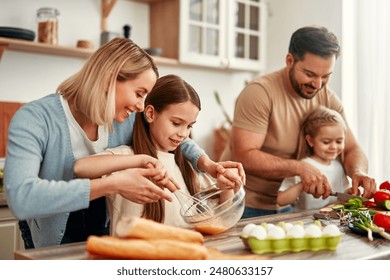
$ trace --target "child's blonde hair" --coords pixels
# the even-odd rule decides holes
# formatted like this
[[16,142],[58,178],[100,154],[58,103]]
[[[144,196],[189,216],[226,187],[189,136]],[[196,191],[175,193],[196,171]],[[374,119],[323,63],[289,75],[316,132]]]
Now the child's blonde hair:
[[[301,128],[297,155],[297,159],[301,159],[313,155],[313,149],[307,142],[305,138],[307,134],[311,137],[315,137],[319,129],[320,128],[326,126],[341,125],[346,132],[347,126],[345,121],[341,114],[336,111],[329,108],[322,106],[318,106],[314,110],[310,111],[301,126]],[[342,152],[341,157],[344,156]]]

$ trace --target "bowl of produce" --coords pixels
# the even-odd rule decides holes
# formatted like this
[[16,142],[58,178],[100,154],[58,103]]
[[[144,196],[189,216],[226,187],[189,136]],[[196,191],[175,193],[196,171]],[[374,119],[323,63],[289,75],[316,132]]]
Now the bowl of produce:
[[244,210],[244,202],[245,192],[242,186],[236,192],[231,189],[219,189],[214,185],[198,193],[187,199],[182,205],[180,212],[186,223],[194,229],[205,234],[217,234],[223,232],[232,227],[240,220]]

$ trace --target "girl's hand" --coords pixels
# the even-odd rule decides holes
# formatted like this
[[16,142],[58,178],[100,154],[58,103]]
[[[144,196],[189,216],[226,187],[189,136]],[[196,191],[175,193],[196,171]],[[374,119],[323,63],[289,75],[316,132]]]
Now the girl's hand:
[[[245,173],[242,164],[234,161],[215,162],[208,158],[208,156],[204,155],[199,159],[198,163],[199,167],[210,175],[214,178],[216,178],[218,182],[218,186],[222,188],[232,188],[238,190],[241,186],[245,184],[246,180]],[[237,169],[234,171],[232,170]]]
[[168,189],[172,192],[173,192],[181,188],[174,178],[169,175],[165,166],[162,162],[154,158],[153,157],[154,161],[153,162],[149,161],[146,165],[146,168],[148,168],[156,170],[157,174],[158,175],[153,176],[152,179],[156,184],[160,186]]
[[232,189],[236,191],[243,185],[242,181],[239,175],[238,176],[239,170],[236,168],[225,168],[225,171],[222,173],[218,173],[217,176],[217,186],[222,189]]
[[316,199],[321,197],[325,200],[329,196],[331,192],[331,188],[325,175],[322,174],[317,168],[312,165],[302,161],[300,161],[300,170],[298,173],[301,179],[303,186],[303,191],[307,193],[312,194]]
[[127,199],[133,202],[141,204],[155,202],[162,198],[168,201],[172,202],[172,197],[165,193],[163,189],[156,185],[149,179],[160,175],[160,170],[152,168],[151,169],[141,168],[131,168],[116,172],[115,172],[105,178],[113,181],[113,185],[117,186],[116,192],[120,194]]

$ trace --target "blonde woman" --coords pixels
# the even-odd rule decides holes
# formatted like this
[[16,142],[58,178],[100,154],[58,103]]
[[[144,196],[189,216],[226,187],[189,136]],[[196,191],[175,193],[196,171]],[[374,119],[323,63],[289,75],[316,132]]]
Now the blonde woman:
[[[125,144],[131,144],[135,112],[144,111],[144,99],[152,89],[158,77],[157,67],[150,56],[130,39],[116,38],[99,48],[86,62],[82,69],[59,85],[57,92],[23,106],[14,116],[9,127],[8,142],[4,180],[8,203],[13,213],[21,221],[20,225],[26,248],[41,247],[83,241],[91,234],[101,235],[108,234],[108,219],[106,213],[105,195],[117,193],[130,200],[145,203],[156,201],[161,198],[171,200],[171,196],[164,192],[158,185],[165,187],[169,180],[176,182],[167,173],[163,164],[156,159],[149,156],[142,156],[143,168],[129,168],[119,176],[93,179],[74,179],[73,166],[76,159],[103,151],[107,148]],[[222,166],[210,160],[199,147],[189,140],[182,144],[184,153],[194,166],[215,176],[225,171]],[[149,162],[154,168],[146,168]],[[176,186],[169,188],[174,191]],[[154,178],[154,183],[148,179]]]

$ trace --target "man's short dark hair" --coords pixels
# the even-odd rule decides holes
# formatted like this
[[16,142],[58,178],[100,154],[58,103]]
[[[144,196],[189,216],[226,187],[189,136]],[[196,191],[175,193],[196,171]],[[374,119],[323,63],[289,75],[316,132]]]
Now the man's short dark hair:
[[326,58],[330,57],[335,54],[336,58],[340,55],[340,47],[339,42],[336,36],[326,28],[322,27],[308,26],[309,27],[304,27],[297,30],[293,33],[290,42],[289,49],[289,53],[291,53],[296,60],[302,60],[305,54],[309,53],[320,56]]

